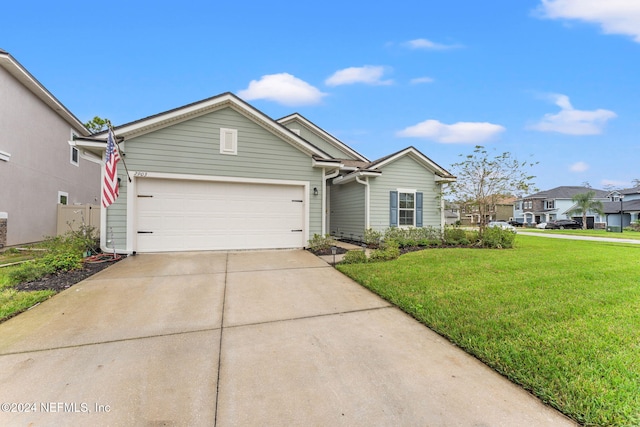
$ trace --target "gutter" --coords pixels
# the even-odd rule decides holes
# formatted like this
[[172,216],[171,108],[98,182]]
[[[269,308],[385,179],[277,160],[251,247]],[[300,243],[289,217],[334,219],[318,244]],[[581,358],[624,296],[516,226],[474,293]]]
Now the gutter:
[[327,207],[327,180],[332,179],[338,176],[340,172],[340,168],[335,169],[332,173],[326,174],[326,169],[323,168],[322,187],[322,219],[321,230],[322,236],[326,236],[327,220],[327,213],[326,211]]

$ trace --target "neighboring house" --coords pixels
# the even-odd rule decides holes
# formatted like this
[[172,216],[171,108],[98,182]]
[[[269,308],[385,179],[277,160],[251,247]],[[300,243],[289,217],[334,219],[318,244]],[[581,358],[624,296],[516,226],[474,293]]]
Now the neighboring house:
[[[512,218],[513,210],[513,204],[516,199],[513,197],[498,197],[495,202],[486,201],[484,212],[485,220],[485,225],[491,221],[507,221]],[[481,217],[477,203],[472,204],[462,204],[462,210],[461,221],[463,225],[468,225],[475,226],[480,223]]]
[[39,241],[56,234],[57,204],[96,203],[100,196],[100,158],[88,161],[76,147],[71,147],[69,141],[75,136],[86,136],[90,133],[79,120],[68,110],[14,58],[6,51],[0,49],[0,247],[17,245]]
[[[226,93],[115,128],[129,173],[119,164],[118,171],[121,181],[120,198],[102,213],[101,242],[103,249],[129,253],[166,251],[295,248],[305,247],[312,235],[329,233],[346,238],[361,238],[367,228],[383,230],[391,226],[444,226],[444,214],[440,197],[442,184],[456,179],[413,147],[372,162],[297,113],[275,121],[231,93]],[[104,155],[106,133],[90,138],[78,138],[75,146]]]
[[460,209],[457,204],[445,201],[445,225],[460,225],[461,218],[460,217]]
[[[578,186],[561,186],[548,190],[539,192],[516,200],[513,205],[513,216],[514,220],[522,223],[531,225],[561,219],[574,219],[582,223],[582,215],[569,216],[568,212],[575,208],[575,203],[572,199],[575,195],[586,193],[589,191],[595,192],[594,200],[601,200],[603,203],[609,200],[607,191]],[[604,224],[606,220],[604,216],[596,212],[587,212],[587,228],[595,228],[597,224]]]
[[621,223],[621,212],[623,220],[622,223],[623,228],[628,226],[634,222],[640,220],[640,186],[631,188],[613,191],[608,194],[609,201],[603,203],[606,216],[606,221],[607,227],[614,226],[619,227]]

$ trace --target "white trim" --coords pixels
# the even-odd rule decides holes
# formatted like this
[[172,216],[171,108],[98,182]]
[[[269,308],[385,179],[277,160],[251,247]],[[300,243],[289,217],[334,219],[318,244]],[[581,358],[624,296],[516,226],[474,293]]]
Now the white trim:
[[364,181],[361,181],[357,175],[356,178],[356,182],[365,186],[365,231],[370,228],[370,192],[369,177],[366,175]]
[[[419,192],[415,189],[404,189],[398,188],[397,190],[396,188],[398,200],[397,206],[398,212],[398,227],[403,228],[416,227],[416,216],[417,212],[416,201],[417,203],[416,193]],[[413,194],[413,209],[403,208],[400,207],[400,196],[402,193],[407,194]],[[408,225],[404,224],[400,224],[400,220],[401,218],[400,214],[401,210],[407,211],[412,210],[413,212],[413,219],[412,224]]]
[[326,169],[323,168],[322,173],[322,221],[321,228],[322,236],[327,235],[327,217],[328,219],[327,210],[327,200],[330,206],[330,199],[327,198],[328,194],[327,187],[327,180],[332,179],[339,175],[340,171],[339,168],[328,174],[326,174]]
[[[220,154],[227,155],[237,155],[238,143],[238,130],[229,128],[220,128],[220,133],[219,150]],[[231,137],[231,147],[227,147],[227,137]]]
[[0,219],[8,219],[8,213],[6,212],[0,212]]
[[[75,166],[78,167],[79,167],[79,162],[81,155],[80,157],[80,152],[77,147],[73,146],[71,146],[70,149],[70,163]],[[74,161],[74,153],[76,154],[77,160]]]
[[9,162],[10,160],[11,154],[3,151],[0,151],[0,161],[2,161]]
[[66,203],[63,204],[65,205],[69,205],[69,195],[67,192],[59,191],[58,192],[57,204],[62,204],[60,199],[62,198],[60,197],[66,197]]
[[369,159],[368,159],[329,133],[325,129],[320,128],[298,113],[295,113],[277,120],[277,122],[283,125],[288,122],[294,120],[299,120],[303,124],[311,131],[315,133],[335,148],[345,153],[353,156],[362,161],[369,162]]
[[[126,253],[131,254],[137,251],[137,238],[136,209],[137,192],[136,187],[138,178],[149,179],[168,179],[213,182],[223,182],[236,183],[302,186],[305,195],[304,212],[305,217],[304,222],[303,247],[310,238],[310,201],[309,197],[310,181],[303,181],[268,179],[259,179],[239,177],[197,175],[164,173],[137,171],[129,171],[133,181],[127,183],[127,216],[126,221],[127,225],[126,232]],[[103,224],[101,222],[101,247],[106,238],[106,216]],[[101,209],[101,215],[106,212],[107,209]],[[113,248],[108,250],[112,252]]]
[[392,156],[373,166],[374,169],[378,169],[383,167],[392,162],[406,155],[410,155],[424,166],[426,166],[434,172],[439,173],[443,175],[442,179],[451,180],[452,182],[456,180],[450,173],[438,165],[430,159],[420,152],[413,147],[409,147]]

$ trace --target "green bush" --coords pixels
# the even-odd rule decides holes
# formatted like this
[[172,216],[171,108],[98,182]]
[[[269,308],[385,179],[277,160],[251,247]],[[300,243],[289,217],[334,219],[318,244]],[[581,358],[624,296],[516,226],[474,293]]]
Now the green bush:
[[512,248],[515,240],[516,233],[511,230],[503,229],[499,227],[487,227],[484,231],[479,245],[485,248],[505,249]]
[[366,230],[365,229],[364,238],[364,243],[368,246],[374,247],[378,247],[383,237],[383,233],[370,228]]
[[400,255],[399,245],[397,241],[393,240],[385,240],[382,245],[380,249],[377,249],[371,252],[369,259],[369,261],[373,262],[382,261],[387,261],[397,259]]
[[355,264],[366,263],[368,260],[366,254],[364,250],[349,250],[344,256],[341,263],[346,264]]
[[452,245],[468,245],[471,243],[467,236],[466,230],[462,229],[458,227],[445,227],[444,234],[443,232],[443,237],[445,244]]
[[397,242],[400,247],[427,246],[433,242],[441,239],[441,234],[439,229],[431,227],[418,227],[420,228],[412,227],[406,228],[390,227],[384,233],[384,240],[393,240]]
[[308,240],[309,245],[308,248],[313,251],[326,251],[328,250],[337,243],[333,240],[329,234],[323,236],[319,234],[314,234],[313,238]]

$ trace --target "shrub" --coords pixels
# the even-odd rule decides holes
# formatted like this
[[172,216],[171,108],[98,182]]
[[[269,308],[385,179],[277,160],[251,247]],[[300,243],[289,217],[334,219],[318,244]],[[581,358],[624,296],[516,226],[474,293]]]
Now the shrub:
[[515,239],[516,233],[510,230],[499,228],[501,227],[487,227],[484,231],[481,241],[479,242],[481,247],[490,248],[503,249],[512,248]]
[[364,250],[349,250],[344,256],[341,263],[346,264],[353,264],[366,263],[368,260],[366,254]]
[[441,236],[440,230],[432,227],[422,227],[418,228],[414,227],[405,228],[391,227],[384,232],[384,240],[393,240],[397,242],[400,247],[425,246],[430,245],[432,241],[440,240],[442,236]]
[[318,234],[314,234],[313,238],[308,240],[309,245],[309,249],[313,251],[328,251],[331,247],[335,245],[335,241],[331,237],[329,234],[323,236]]
[[366,230],[365,229],[364,238],[364,243],[368,246],[374,247],[378,247],[383,237],[383,233],[370,228]]
[[382,261],[387,261],[397,259],[400,255],[399,245],[397,241],[392,239],[390,240],[385,240],[380,249],[377,249],[371,252],[369,259],[369,261],[373,262]]
[[443,232],[443,237],[445,244],[452,245],[467,245],[471,243],[468,238],[465,230],[457,227],[445,227],[444,234]]

